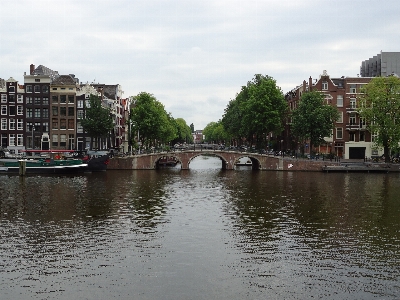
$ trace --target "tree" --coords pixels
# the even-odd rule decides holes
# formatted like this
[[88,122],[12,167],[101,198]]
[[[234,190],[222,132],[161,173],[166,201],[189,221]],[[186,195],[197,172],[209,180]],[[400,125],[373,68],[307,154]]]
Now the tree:
[[81,124],[83,128],[88,134],[92,139],[96,141],[97,145],[100,145],[99,139],[103,137],[106,138],[114,126],[112,118],[110,113],[110,109],[102,107],[100,98],[94,95],[90,95],[89,103],[89,107],[84,107],[85,111],[84,118],[80,120]]
[[205,136],[205,141],[215,143],[222,143],[224,144],[231,139],[229,135],[224,128],[223,124],[222,124],[221,120],[217,122],[211,122],[207,124],[203,131],[203,135]]
[[151,94],[145,92],[141,92],[135,98],[135,106],[131,109],[131,113],[130,117],[133,129],[136,133],[142,145],[146,147],[155,146],[156,142],[167,143],[176,138],[177,131],[174,120],[171,115],[166,112],[164,106]]
[[193,142],[193,138],[191,128],[187,125],[186,121],[182,118],[178,118],[176,119],[175,120],[175,125],[177,129],[177,135],[173,143],[182,143],[184,142],[191,143]]
[[191,132],[194,133],[195,129],[194,131],[194,125],[192,122],[190,125]]
[[293,135],[303,142],[309,140],[310,144],[310,147],[316,147],[325,142],[324,137],[332,136],[330,135],[334,127],[334,122],[338,119],[339,115],[337,108],[324,103],[324,95],[318,91],[313,91],[309,92],[303,93],[298,106],[292,113],[292,127],[291,127]]
[[387,77],[378,77],[374,78],[363,88],[359,97],[360,104],[358,110],[360,117],[365,119],[369,131],[373,134],[377,135],[374,141],[375,147],[383,147],[384,151],[385,161],[390,162],[390,150],[399,150],[400,134],[400,79],[396,76],[389,76]]
[[234,100],[230,101],[223,117],[222,122],[227,132],[233,136],[241,139],[244,138],[251,142],[256,141],[258,147],[261,147],[265,140],[268,133],[273,132],[280,134],[283,129],[283,123],[287,107],[283,94],[280,88],[276,86],[276,81],[271,77],[267,75],[256,74],[252,81],[249,81],[246,86],[243,86],[240,92]]

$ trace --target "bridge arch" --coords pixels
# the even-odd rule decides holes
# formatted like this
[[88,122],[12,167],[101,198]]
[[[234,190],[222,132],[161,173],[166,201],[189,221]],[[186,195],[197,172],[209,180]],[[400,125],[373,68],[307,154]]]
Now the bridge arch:
[[[262,169],[262,165],[259,159],[250,153],[243,153],[243,155],[239,155],[236,161],[238,161],[242,158],[246,158],[246,157],[250,159],[252,164],[252,166],[251,164],[252,170],[258,170]],[[236,165],[235,167],[237,167]]]
[[[210,156],[217,157],[221,159],[221,168],[224,170],[228,169],[229,165],[229,164],[226,160],[222,155],[217,155],[219,154],[214,152],[212,153],[208,153],[197,152],[199,153],[195,153],[195,155],[191,156],[188,161],[187,166],[188,170],[190,165],[190,164],[192,160],[200,156],[206,156],[204,155]],[[183,169],[183,164],[182,167]]]

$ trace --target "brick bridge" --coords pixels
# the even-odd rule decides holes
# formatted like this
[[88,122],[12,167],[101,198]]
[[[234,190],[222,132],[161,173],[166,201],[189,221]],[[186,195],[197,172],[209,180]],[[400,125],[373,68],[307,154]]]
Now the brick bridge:
[[235,170],[235,162],[241,158],[247,157],[252,161],[252,170],[275,170],[298,171],[321,171],[324,165],[332,165],[328,163],[320,161],[300,160],[254,153],[218,150],[187,150],[189,151],[175,152],[165,152],[130,156],[124,157],[115,157],[111,159],[107,169],[111,170],[115,169],[146,170],[156,169],[160,168],[159,160],[165,157],[173,157],[180,162],[182,170],[190,169],[190,162],[195,158],[202,155],[211,155],[221,159],[221,169],[228,170]]

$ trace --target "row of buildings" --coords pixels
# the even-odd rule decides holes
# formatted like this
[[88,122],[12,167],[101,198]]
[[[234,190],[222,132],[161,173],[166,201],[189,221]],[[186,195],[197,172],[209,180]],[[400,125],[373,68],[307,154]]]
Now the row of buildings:
[[[332,77],[325,71],[315,80],[310,77],[307,81],[305,79],[302,84],[289,91],[285,96],[290,111],[296,108],[303,93],[312,90],[316,90],[322,92],[327,104],[337,107],[339,114],[339,120],[335,122],[334,129],[330,137],[325,138],[326,143],[318,148],[313,150],[320,153],[332,153],[339,157],[347,159],[360,159],[377,155],[381,155],[382,151],[373,147],[375,135],[367,130],[366,123],[364,119],[360,117],[357,111],[357,99],[362,87],[370,82],[373,77],[382,76],[396,75],[400,74],[400,52],[381,52],[381,53],[361,63],[360,72],[356,77],[347,77],[343,76],[339,78]],[[290,132],[290,119],[282,137],[282,149],[298,150],[299,145],[295,141]],[[305,144],[307,153],[311,150],[309,146]]]
[[59,150],[83,150],[89,148],[92,142],[90,137],[86,136],[80,123],[84,113],[84,102],[88,103],[91,94],[99,96],[103,106],[110,108],[114,124],[114,128],[108,137],[101,140],[101,145],[95,145],[99,148],[106,149],[113,148],[124,152],[128,151],[128,131],[126,127],[126,121],[129,114],[130,98],[123,98],[123,91],[119,84],[110,85],[95,83],[80,83],[74,74],[62,75],[42,65],[36,67],[31,63],[28,74],[24,73],[24,83],[21,84],[11,76],[8,80],[0,79],[0,146],[8,149],[13,153],[18,153],[24,150],[37,149],[46,150],[50,149]]
[[[79,121],[84,116],[84,102],[88,103],[91,94],[99,96],[104,107],[110,108],[114,126],[108,137],[101,140],[101,144],[94,147],[105,149],[114,149],[124,152],[129,152],[128,139],[129,135],[128,120],[130,108],[132,101],[131,97],[124,98],[122,89],[119,84],[110,85],[95,83],[81,83],[73,74],[63,75],[42,65],[35,67],[32,63],[29,68],[29,74],[24,73],[24,83],[21,84],[11,76],[8,80],[0,79],[0,146],[9,149],[12,154],[31,149],[82,150],[90,148],[92,141],[85,133]],[[310,78],[287,93],[285,97],[291,111],[296,108],[303,93],[312,90],[317,90],[323,92],[327,104],[337,107],[340,115],[331,136],[325,139],[326,143],[315,150],[321,153],[331,153],[344,158],[362,158],[381,154],[378,150],[373,148],[374,135],[367,130],[365,121],[357,113],[357,97],[363,85],[368,83],[374,76],[386,76],[392,74],[400,74],[400,52],[381,52],[381,53],[361,63],[360,72],[356,77],[347,77],[333,78],[325,71],[315,80]],[[280,150],[288,149],[298,151],[299,146],[291,135],[290,119],[284,133],[279,139]],[[195,142],[202,140],[202,132],[193,133]]]

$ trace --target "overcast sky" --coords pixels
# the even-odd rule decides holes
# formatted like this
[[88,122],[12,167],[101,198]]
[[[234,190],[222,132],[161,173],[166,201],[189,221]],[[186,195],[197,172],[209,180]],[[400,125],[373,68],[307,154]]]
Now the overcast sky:
[[284,93],[312,77],[317,79],[324,69],[333,77],[348,76],[358,76],[361,62],[383,51],[387,52],[400,51],[400,0],[341,0],[329,1],[321,0],[279,0],[275,1],[263,0],[164,0],[97,0],[93,1],[79,0],[60,1],[56,0],[3,0],[0,6],[0,78],[7,79],[12,76],[22,84],[24,71],[29,73],[29,64],[43,65],[64,74],[75,74],[81,82],[97,82],[105,84],[121,84],[125,97],[133,96],[143,91],[153,94],[175,118],[184,118],[189,126],[192,122],[196,129],[202,129],[210,122],[220,120],[228,103],[257,73],[272,76]]

